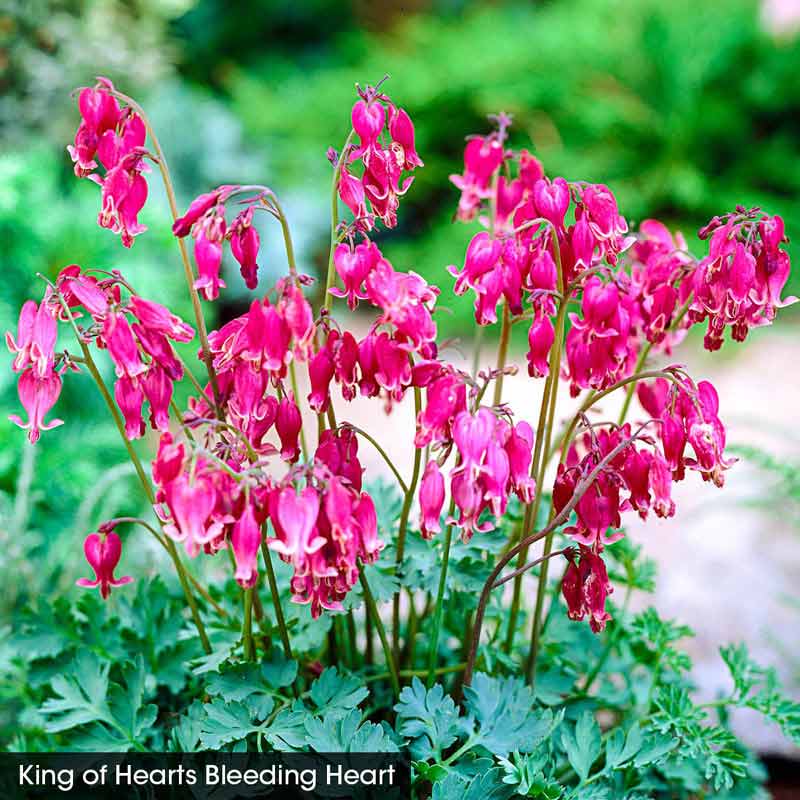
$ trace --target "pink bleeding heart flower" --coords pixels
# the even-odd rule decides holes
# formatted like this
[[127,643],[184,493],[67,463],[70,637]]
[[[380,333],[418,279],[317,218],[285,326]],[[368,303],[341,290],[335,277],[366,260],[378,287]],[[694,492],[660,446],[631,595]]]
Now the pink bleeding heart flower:
[[63,420],[53,419],[49,422],[45,422],[44,418],[54,405],[60,394],[62,386],[62,378],[55,372],[51,372],[47,377],[39,378],[33,369],[29,369],[21,374],[18,383],[18,393],[21,403],[28,415],[28,422],[23,421],[18,415],[10,415],[8,419],[24,430],[28,430],[28,438],[32,444],[38,442],[41,430],[49,430],[63,424]]
[[470,470],[476,475],[484,454],[495,431],[495,417],[489,409],[481,407],[474,416],[465,410],[456,416],[453,426],[453,439],[461,456],[461,465],[464,470]]
[[552,182],[545,178],[538,180],[533,188],[533,198],[538,215],[549,221],[559,230],[564,228],[564,219],[570,203],[570,193],[568,184],[564,178],[557,177]]
[[269,547],[296,565],[304,563],[307,556],[312,554],[325,544],[325,540],[314,535],[316,524],[320,509],[320,497],[314,488],[307,487],[298,495],[292,486],[277,491],[277,498],[274,510],[270,510],[270,516],[273,521],[277,538],[268,540]]
[[332,358],[327,348],[321,348],[317,354],[310,359],[308,366],[311,389],[307,399],[313,410],[318,413],[326,412],[330,402],[330,385],[335,373],[335,366]]
[[608,579],[607,571],[601,556],[581,545],[579,563],[576,563],[574,555],[568,556],[570,562],[562,582],[562,593],[568,607],[568,616],[574,620],[581,620],[588,616],[592,631],[597,633],[603,630],[611,618],[605,608],[606,599],[613,591]]
[[299,437],[302,426],[302,420],[300,411],[296,404],[293,396],[283,397],[278,406],[275,425],[281,444],[281,459],[293,464],[300,456]]
[[386,120],[386,112],[384,106],[376,100],[361,98],[354,104],[351,114],[351,118],[353,129],[359,137],[361,145],[354,157],[358,157],[370,148],[375,146],[380,135],[384,128]]
[[142,380],[142,388],[150,406],[150,418],[152,428],[163,432],[169,430],[169,409],[173,391],[173,382],[165,370],[156,363],[152,363]]
[[528,336],[529,349],[526,356],[528,363],[528,372],[531,377],[543,377],[549,374],[549,356],[555,337],[555,332],[550,316],[545,315],[532,321]]
[[225,288],[226,284],[220,277],[220,271],[222,260],[222,245],[225,237],[226,227],[225,220],[221,213],[209,214],[194,226],[193,235],[195,239],[194,256],[198,271],[198,277],[194,283],[194,287],[199,290],[206,300],[212,301],[219,297],[219,288]]
[[352,248],[347,244],[339,244],[334,251],[334,266],[344,286],[343,290],[334,286],[329,290],[332,295],[342,298],[346,297],[349,307],[352,311],[357,307],[358,301],[366,298],[364,287],[364,282],[375,267],[380,257],[380,253],[377,247],[371,242],[367,240]]
[[413,123],[405,110],[391,105],[389,109],[389,130],[392,141],[390,148],[394,155],[400,168],[409,171],[415,168],[424,166],[416,151],[415,144],[415,133]]
[[115,578],[114,572],[121,558],[122,548],[120,537],[115,532],[89,534],[86,538],[84,544],[84,553],[87,561],[96,575],[94,580],[83,578],[77,580],[76,585],[85,588],[95,588],[99,586],[101,596],[105,601],[110,595],[111,589],[131,583],[134,579],[130,576]]
[[182,473],[164,487],[167,504],[174,520],[164,525],[164,532],[177,542],[182,542],[190,558],[196,557],[200,551],[201,547],[216,537],[222,528],[219,524],[211,522],[209,518],[217,503],[217,490],[213,482],[207,475],[197,475],[192,481],[186,473]]
[[110,313],[104,321],[102,336],[115,367],[117,376],[133,378],[145,372],[147,368],[142,359],[131,328],[125,316],[119,313]]
[[6,344],[11,353],[16,355],[11,367],[14,372],[21,372],[30,365],[38,378],[45,378],[52,370],[57,333],[57,322],[47,305],[43,301],[39,306],[32,300],[24,303],[20,312],[16,341],[10,332],[6,332]]
[[290,283],[284,290],[279,304],[278,311],[294,341],[294,355],[301,360],[306,360],[311,351],[316,328],[313,311],[299,286]]
[[445,498],[445,481],[438,464],[435,459],[427,463],[420,485],[419,494],[419,500],[421,511],[421,526],[420,531],[424,539],[429,539],[441,532],[440,518]]
[[148,229],[138,222],[138,216],[147,199],[148,189],[146,181],[141,173],[142,167],[141,154],[134,152],[122,158],[117,165],[110,169],[102,182],[101,201],[101,210],[98,216],[98,225],[120,235],[123,246],[129,248],[133,246],[134,238]]
[[251,503],[246,502],[243,514],[234,522],[231,538],[231,543],[236,564],[235,579],[242,588],[251,588],[256,584],[258,576],[258,556],[262,538],[261,529],[256,520]]
[[161,304],[133,295],[130,299],[129,309],[145,328],[158,332],[177,342],[187,342],[192,340],[194,336],[194,329]]
[[223,185],[211,192],[199,195],[191,204],[184,215],[175,220],[172,230],[175,237],[182,238],[189,234],[193,226],[212,209],[219,204],[223,204],[234,190],[240,188],[235,185]]
[[125,431],[128,439],[133,440],[143,437],[145,431],[145,424],[142,418],[142,407],[144,400],[144,392],[142,384],[138,379],[124,375],[115,382],[114,392],[116,400],[125,420]]
[[338,194],[343,203],[348,207],[355,217],[357,230],[368,231],[372,229],[374,224],[372,215],[367,207],[365,190],[361,180],[352,175],[345,164],[342,163],[338,185]]
[[511,483],[521,502],[526,503],[532,502],[535,492],[536,485],[534,480],[530,475],[530,469],[534,439],[534,431],[527,422],[522,421],[511,427],[509,434],[504,446],[509,462]]

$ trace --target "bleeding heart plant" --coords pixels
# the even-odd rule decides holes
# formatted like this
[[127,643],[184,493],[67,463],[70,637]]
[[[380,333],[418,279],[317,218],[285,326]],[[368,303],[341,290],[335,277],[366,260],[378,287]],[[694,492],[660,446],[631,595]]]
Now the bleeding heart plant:
[[[419,518],[423,538],[443,537],[441,572],[431,606],[427,683],[436,676],[452,540],[495,536],[512,501],[523,510],[487,577],[464,641],[463,686],[471,686],[490,594],[512,582],[500,633],[504,652],[514,653],[524,574],[540,564],[525,672],[533,680],[539,651],[549,561],[564,557],[563,593],[569,616],[601,632],[611,618],[605,602],[612,589],[603,553],[620,539],[623,514],[673,516],[672,486],[692,472],[720,487],[734,460],[727,456],[717,393],[709,381],[695,381],[681,365],[651,366],[649,360],[667,357],[693,324],[707,323],[705,347],[717,351],[728,327],[737,342],[797,298],[781,299],[790,269],[783,219],[743,206],[712,220],[698,234],[709,241],[708,256],[695,258],[681,235],[650,219],[632,231],[608,186],[550,176],[533,154],[509,147],[510,116],[497,114],[492,132],[467,138],[463,172],[450,178],[461,193],[455,217],[480,224],[460,266],[451,266],[455,294],[473,293],[476,326],[501,326],[495,365],[470,372],[439,351],[436,320],[442,288],[391,264],[371,236],[381,225],[391,229],[421,161],[416,150],[413,119],[378,86],[358,90],[344,147],[327,153],[333,167],[331,238],[323,304],[315,310],[305,294],[314,280],[295,265],[289,225],[275,192],[264,185],[227,184],[199,195],[180,216],[164,155],[142,108],[103,78],[77,96],[81,119],[70,153],[76,173],[101,187],[99,225],[118,233],[127,248],[146,230],[137,218],[146,201],[149,163],[156,165],[164,180],[194,316],[194,328],[163,306],[136,293],[130,275],[68,265],[45,288],[41,301],[23,304],[16,337],[6,334],[27,421],[11,416],[33,441],[62,421],[44,419],[57,401],[65,371],[87,371],[99,386],[158,520],[112,519],[87,537],[83,548],[97,579],[77,582],[107,595],[133,579],[113,577],[122,552],[118,526],[138,521],[171,555],[204,649],[211,651],[200,604],[210,596],[184,563],[177,545],[192,559],[231,550],[233,575],[244,591],[242,644],[246,658],[255,658],[252,613],[262,568],[266,572],[285,655],[292,658],[291,633],[282,614],[271,554],[292,566],[291,597],[318,615],[342,613],[347,596],[359,582],[367,602],[369,641],[377,630],[394,692],[399,693],[402,663],[414,646],[414,624],[401,619],[404,556],[410,520]],[[407,481],[372,434],[346,420],[348,405],[357,395],[377,399],[387,415],[410,395],[416,408],[413,469]],[[360,438],[375,446],[397,480],[403,499],[396,531],[379,531],[375,500],[365,488],[359,454]],[[504,377],[517,371],[507,360],[513,326],[528,328],[527,370],[532,382],[543,381],[541,405],[529,423],[503,400]],[[201,299],[213,303],[225,288],[220,269],[228,246],[254,296],[246,313],[207,333]],[[254,222],[259,213],[277,218],[285,240],[288,270],[275,286],[258,292],[260,238]],[[396,578],[389,634],[363,567],[379,560],[390,543]],[[208,378],[204,387],[193,378],[172,346],[196,335]],[[333,298],[346,299],[349,311],[366,305],[373,319],[365,336],[347,328],[347,316],[332,316]],[[161,434],[150,478],[131,443],[149,428]],[[589,421],[589,410],[613,392],[625,396],[618,420]],[[581,401],[578,412],[557,431],[556,400],[562,383]],[[58,322],[72,327],[80,352],[56,351]],[[94,361],[105,350],[116,370],[113,392],[105,386]],[[196,389],[184,410],[173,401],[174,383],[189,378]],[[552,549],[557,530],[575,545]],[[542,539],[543,553],[531,561],[528,548]],[[636,395],[643,412],[627,420]],[[300,393],[301,373],[307,373],[308,395]],[[339,220],[340,199],[353,216]]]

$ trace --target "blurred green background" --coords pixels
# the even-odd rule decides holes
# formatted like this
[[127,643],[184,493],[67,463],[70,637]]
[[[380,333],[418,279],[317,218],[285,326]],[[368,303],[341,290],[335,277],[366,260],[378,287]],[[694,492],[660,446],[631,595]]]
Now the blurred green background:
[[[330,168],[324,151],[340,146],[348,130],[355,83],[375,82],[389,73],[388,93],[409,111],[416,125],[419,152],[425,162],[401,207],[400,226],[379,241],[399,269],[411,268],[448,287],[447,264],[459,262],[474,228],[450,222],[458,197],[447,176],[461,170],[464,135],[485,130],[487,114],[501,110],[514,114],[512,145],[532,147],[549,174],[606,183],[617,193],[621,209],[633,222],[654,215],[683,230],[695,248],[694,231],[711,216],[738,203],[757,204],[786,217],[788,233],[796,235],[800,210],[800,46],[789,2],[662,0],[568,0],[474,3],[463,0],[407,0],[403,2],[249,0],[6,0],[0,8],[0,247],[4,288],[0,296],[0,330],[15,328],[19,305],[43,291],[37,272],[53,277],[66,264],[121,269],[137,289],[191,318],[163,194],[155,174],[143,220],[151,228],[126,252],[115,235],[95,225],[100,193],[92,183],[75,179],[65,150],[79,119],[69,91],[104,74],[146,106],[171,163],[182,208],[196,194],[222,182],[266,182],[279,193],[291,222],[302,270],[316,273],[327,258]],[[105,513],[136,512],[139,500],[116,438],[86,378],[69,379],[55,413],[69,424],[44,436],[34,451],[5,416],[18,402],[7,355],[0,376],[0,583],[0,633],[12,610],[74,582],[79,538]],[[237,314],[248,299],[237,270],[226,264],[229,289],[208,313]],[[265,223],[263,269],[275,277],[284,269],[279,232]],[[447,299],[453,314],[439,316],[444,335],[465,331],[471,301]],[[791,313],[780,324],[794,326]]]

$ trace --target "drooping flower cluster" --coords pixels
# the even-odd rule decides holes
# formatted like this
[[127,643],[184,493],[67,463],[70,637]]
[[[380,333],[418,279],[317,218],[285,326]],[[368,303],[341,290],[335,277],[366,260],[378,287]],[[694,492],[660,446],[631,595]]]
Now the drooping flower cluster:
[[[396,106],[387,95],[381,92],[379,86],[359,90],[359,99],[353,106],[351,117],[353,131],[359,141],[357,146],[349,146],[340,154],[330,151],[330,160],[339,171],[338,194],[342,201],[353,213],[355,227],[362,231],[370,231],[378,218],[388,229],[396,226],[399,200],[408,190],[414,178],[404,174],[424,165],[416,152],[414,126],[406,111]],[[362,162],[363,172],[359,178],[350,169],[356,161]]]
[[358,443],[353,430],[343,429],[335,432],[328,430],[322,436],[311,466],[305,469],[299,492],[296,485],[299,477],[290,472],[285,479],[270,490],[268,496],[268,512],[276,537],[268,540],[268,546],[294,567],[294,575],[291,584],[295,603],[310,604],[312,616],[317,618],[323,610],[342,610],[342,601],[358,580],[358,562],[374,563],[385,544],[378,539],[376,510],[371,496],[362,489],[362,469],[358,459]]
[[725,328],[730,326],[732,339],[743,342],[751,328],[771,324],[778,309],[798,302],[794,296],[782,300],[781,295],[789,277],[790,263],[788,253],[781,247],[787,240],[782,217],[765,215],[759,208],[748,209],[739,206],[735,211],[722,217],[715,217],[699,233],[701,239],[710,238],[709,253],[699,264],[694,274],[692,288],[694,293],[689,312],[692,322],[709,321],[704,346],[711,351],[721,348]]
[[383,395],[390,410],[393,401],[399,401],[410,386],[423,386],[432,372],[424,366],[436,357],[436,326],[432,315],[438,292],[415,272],[397,272],[374,243],[366,239],[356,246],[341,243],[334,252],[334,265],[344,284],[344,290],[330,289],[333,296],[346,297],[351,308],[355,308],[359,300],[366,300],[380,312],[368,333],[359,341],[348,331],[341,332],[326,321],[328,331],[323,345],[309,363],[309,375],[311,384],[310,405],[318,414],[326,411],[330,401],[330,385],[332,381],[340,384],[344,399],[352,400],[357,392],[368,397]]
[[[638,384],[637,395],[642,406],[652,417],[660,420],[659,433],[665,458],[675,480],[683,480],[686,467],[699,472],[705,481],[710,481],[719,487],[724,486],[724,472],[734,464],[736,459],[726,457],[724,452],[726,439],[725,428],[719,418],[719,401],[717,391],[709,381],[700,381],[696,386],[685,376],[677,385],[662,378],[657,379],[650,384],[642,382]],[[686,445],[691,446],[695,456],[686,456]]]
[[605,607],[607,597],[614,591],[610,583],[605,564],[602,558],[590,548],[580,545],[578,559],[573,551],[566,551],[569,562],[562,581],[562,593],[566,601],[569,619],[581,620],[588,616],[591,629],[596,633],[602,631],[611,617]]
[[[602,630],[608,617],[604,610],[604,599],[608,592],[597,585],[608,586],[601,555],[604,547],[620,538],[621,511],[635,510],[645,520],[651,510],[660,518],[673,516],[676,508],[671,496],[672,483],[685,479],[686,467],[698,471],[704,479],[722,487],[725,472],[735,461],[725,456],[725,429],[718,416],[719,406],[716,390],[707,380],[695,385],[684,375],[675,371],[673,380],[662,378],[638,384],[638,396],[643,408],[653,419],[658,437],[642,439],[644,447],[638,446],[630,425],[590,430],[570,448],[565,462],[560,465],[553,491],[553,504],[558,513],[573,497],[581,482],[591,474],[605,458],[626,441],[631,443],[622,449],[603,467],[575,505],[576,522],[563,531],[580,544],[580,566],[572,558],[562,589],[572,617],[580,619],[588,612],[593,630]],[[687,455],[687,445],[691,447],[693,455]]]
[[[531,426],[523,421],[514,424],[491,408],[481,406],[473,413],[466,408],[466,394],[462,379],[459,391],[457,373],[445,371],[429,384],[425,408],[419,413],[416,444],[419,448],[433,441],[441,456],[428,462],[420,487],[421,530],[424,537],[429,538],[440,531],[439,522],[444,501],[444,480],[439,465],[454,451],[456,463],[449,476],[449,489],[459,518],[450,521],[459,526],[463,540],[468,541],[475,531],[482,532],[492,529],[505,513],[510,495],[515,493],[524,504],[530,502],[535,492],[535,483],[529,474],[534,436]],[[484,512],[496,518],[494,524]]]
[[74,144],[68,147],[77,177],[87,177],[101,187],[101,210],[98,217],[99,225],[119,234],[124,247],[131,247],[135,237],[147,228],[138,221],[138,215],[146,202],[148,189],[143,173],[149,170],[144,159],[148,153],[145,147],[146,131],[144,121],[130,106],[120,107],[113,84],[107,78],[99,78],[95,86],[81,89],[78,100],[81,121],[75,136]]
[[[503,300],[511,317],[530,316],[528,370],[532,377],[548,376],[550,351],[555,339],[554,318],[557,294],[584,292],[582,315],[575,315],[566,350],[574,394],[582,388],[605,388],[628,374],[635,361],[635,342],[630,340],[632,321],[627,296],[612,283],[605,284],[595,273],[604,260],[608,272],[634,240],[609,188],[600,184],[569,184],[564,178],[547,179],[540,163],[525,150],[516,155],[504,145],[510,120],[503,115],[497,118],[499,129],[488,136],[469,139],[465,152],[465,173],[451,178],[462,191],[457,217],[472,220],[486,203],[491,213],[479,218],[490,230],[477,233],[469,244],[462,268],[449,268],[456,277],[454,292],[461,295],[470,289],[475,293],[475,320],[481,326],[498,322],[497,305]],[[510,179],[501,173],[516,166],[517,177]],[[567,218],[571,209],[574,223]]]
[[604,283],[596,274],[587,279],[583,292],[580,314],[570,314],[571,327],[566,340],[566,355],[571,382],[570,389],[572,395],[577,396],[582,389],[602,390],[631,374],[635,365],[636,352],[631,339],[631,316],[615,283]]
[[194,335],[193,329],[165,307],[134,294],[124,303],[121,298],[120,283],[116,277],[102,280],[84,272],[75,264],[61,271],[55,283],[56,288],[71,309],[84,308],[92,322],[84,331],[85,338],[93,341],[99,348],[107,350],[115,368],[114,396],[124,416],[126,434],[129,439],[137,439],[144,435],[146,427],[142,414],[143,401],[148,400],[150,408],[150,425],[154,430],[167,431],[169,426],[169,408],[173,393],[173,383],[182,380],[184,369],[170,342],[190,342]]
[[631,316],[633,337],[642,337],[668,354],[681,341],[689,324],[688,317],[679,322],[677,316],[691,294],[693,273],[696,263],[688,252],[686,242],[681,234],[672,235],[665,225],[656,220],[648,219],[640,223],[637,240],[628,251],[630,258],[629,270],[620,269],[615,276],[629,302],[627,308]]
[[[253,301],[248,311],[209,334],[208,338],[219,394],[219,409],[215,412],[212,388],[207,385],[203,396],[189,399],[190,411],[185,420],[192,426],[206,424],[215,417],[240,434],[237,446],[243,458],[247,449],[265,457],[277,451],[274,444],[264,439],[273,426],[280,440],[282,459],[294,462],[299,454],[298,439],[301,426],[301,415],[294,396],[284,385],[289,363],[308,359],[315,329],[312,310],[299,285],[292,281],[282,280],[276,288],[277,300],[272,304],[268,296]],[[280,397],[269,392],[274,386],[280,389]]]
[[259,208],[271,210],[267,196],[264,192],[243,201],[244,208],[227,224],[225,214],[225,202],[243,189],[236,185],[223,185],[211,192],[200,195],[191,203],[185,214],[175,221],[172,228],[174,236],[181,238],[191,235],[194,240],[194,257],[198,272],[194,285],[208,301],[215,300],[219,295],[219,289],[227,286],[220,276],[223,253],[223,244],[226,239],[230,242],[231,251],[240,266],[240,271],[247,287],[252,290],[257,287],[259,266],[257,262],[260,245],[260,236],[254,224],[254,211]]

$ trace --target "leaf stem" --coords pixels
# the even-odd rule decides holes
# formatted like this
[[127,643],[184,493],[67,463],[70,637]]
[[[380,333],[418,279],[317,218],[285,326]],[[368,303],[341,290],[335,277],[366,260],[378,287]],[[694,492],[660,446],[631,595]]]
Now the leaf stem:
[[253,594],[253,588],[247,588],[243,593],[244,612],[243,631],[243,641],[245,658],[250,661],[255,661],[255,646],[253,637],[252,626]]
[[[452,539],[453,524],[449,523],[446,528],[443,546],[441,569],[437,594],[434,610],[433,627],[430,644],[427,683],[429,689],[432,685],[435,677],[436,665],[438,658],[438,647],[444,610],[444,598]],[[452,518],[455,511],[455,500],[451,499],[448,517]]]
[[261,545],[261,549],[265,564],[266,572],[272,600],[285,656],[288,660],[292,660],[293,658],[289,636],[281,604],[280,597],[270,551],[266,541],[262,536]]
[[[395,564],[395,573],[399,574],[402,570],[409,515],[420,474],[422,449],[415,446],[414,459],[411,479],[406,489],[399,522]],[[393,650],[395,661],[399,663],[400,655],[400,592],[398,588],[393,597],[392,628],[392,636]],[[414,387],[415,422],[421,410],[421,391],[419,387]]]
[[399,699],[400,689],[400,684],[396,666],[386,631],[380,616],[378,608],[366,577],[363,564],[362,563],[359,573],[359,577],[368,611],[371,617],[380,639],[389,672],[389,677],[395,697]]

